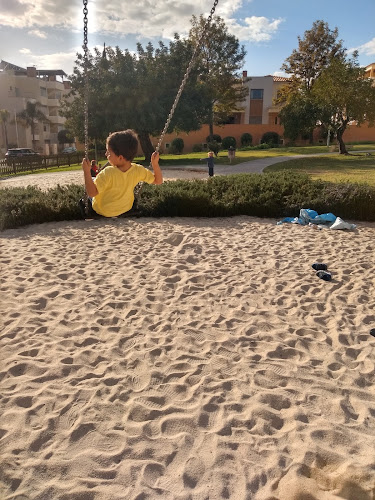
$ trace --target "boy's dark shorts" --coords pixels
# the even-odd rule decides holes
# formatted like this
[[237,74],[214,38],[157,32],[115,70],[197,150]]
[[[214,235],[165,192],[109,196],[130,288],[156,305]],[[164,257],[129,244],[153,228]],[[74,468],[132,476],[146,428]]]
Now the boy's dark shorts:
[[[86,202],[84,198],[81,198],[78,203],[82,218],[87,219],[91,219],[108,218],[104,216],[97,213],[92,207],[92,198],[88,197]],[[133,206],[131,210],[122,214],[118,215],[117,217],[130,217],[138,215],[138,210]]]

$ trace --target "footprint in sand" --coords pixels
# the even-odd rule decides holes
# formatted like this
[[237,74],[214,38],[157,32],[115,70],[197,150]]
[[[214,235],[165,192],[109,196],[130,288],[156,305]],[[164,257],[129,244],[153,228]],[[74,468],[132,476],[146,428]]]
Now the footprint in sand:
[[172,233],[168,238],[164,240],[164,242],[173,246],[178,246],[180,245],[184,238],[183,234],[179,233]]

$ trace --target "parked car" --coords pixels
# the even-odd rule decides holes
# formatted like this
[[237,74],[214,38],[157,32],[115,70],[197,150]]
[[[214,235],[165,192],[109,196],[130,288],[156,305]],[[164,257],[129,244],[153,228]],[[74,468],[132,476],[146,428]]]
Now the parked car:
[[6,158],[22,157],[39,156],[40,156],[40,154],[28,148],[14,148],[8,150],[5,155]]
[[62,153],[65,154],[75,153],[78,150],[74,147],[67,147],[63,149]]

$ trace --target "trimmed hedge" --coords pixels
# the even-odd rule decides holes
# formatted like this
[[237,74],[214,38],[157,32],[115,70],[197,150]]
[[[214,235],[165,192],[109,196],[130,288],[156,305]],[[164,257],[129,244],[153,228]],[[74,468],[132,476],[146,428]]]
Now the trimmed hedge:
[[227,136],[222,139],[222,148],[224,149],[228,149],[231,147],[236,148],[236,140],[235,138],[231,136]]
[[249,146],[252,144],[252,139],[253,141],[252,135],[249,133],[243,133],[240,140],[241,144],[242,147]]
[[[152,186],[144,184],[136,213],[135,211],[127,216],[168,217],[220,217],[244,215],[273,218],[282,218],[286,216],[298,216],[300,208],[311,208],[320,213],[331,212],[347,220],[375,221],[375,188],[365,184],[335,184],[322,181],[312,181],[307,175],[289,171],[261,174],[241,174],[225,176],[216,176],[205,181],[201,180],[165,182],[162,186]],[[72,185],[64,187],[58,187],[44,192],[35,187],[0,189],[0,230],[22,226],[29,224],[55,221],[81,219],[78,203],[84,192],[82,186]]]

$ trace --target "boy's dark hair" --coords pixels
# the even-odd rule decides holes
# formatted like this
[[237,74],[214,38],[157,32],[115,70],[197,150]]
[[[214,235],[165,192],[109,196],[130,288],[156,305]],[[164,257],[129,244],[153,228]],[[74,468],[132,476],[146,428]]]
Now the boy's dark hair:
[[138,140],[136,135],[134,131],[128,128],[127,130],[115,132],[110,134],[107,139],[107,145],[117,156],[122,155],[127,161],[132,161],[136,155],[138,150]]

